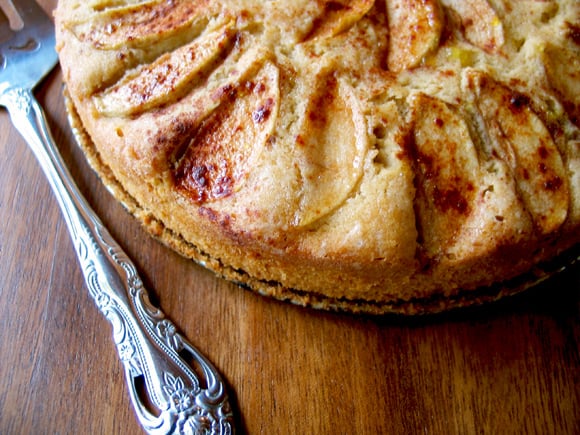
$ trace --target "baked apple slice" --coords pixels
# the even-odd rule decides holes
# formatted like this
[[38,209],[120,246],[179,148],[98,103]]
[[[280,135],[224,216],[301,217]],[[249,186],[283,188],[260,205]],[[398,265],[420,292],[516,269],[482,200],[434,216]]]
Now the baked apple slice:
[[365,120],[358,100],[352,88],[342,80],[336,78],[332,73],[324,72],[317,77],[314,91],[310,96],[308,104],[302,120],[300,131],[296,139],[296,153],[303,186],[295,219],[295,226],[306,226],[326,215],[345,201],[362,176],[364,163],[364,154],[368,148],[368,140]]
[[176,100],[211,72],[216,63],[216,59],[220,59],[229,48],[234,37],[235,33],[231,26],[208,32],[192,42],[160,57],[151,64],[147,64],[130,71],[118,82],[114,86],[95,96],[95,106],[100,113],[106,116],[125,116],[138,114],[168,102]]
[[503,25],[496,12],[487,0],[441,0],[442,4],[450,8],[456,12],[460,18],[462,30],[467,40],[472,44],[488,52],[493,53],[497,52],[503,45],[505,41],[504,38]]
[[81,14],[77,20],[71,20],[65,24],[79,39],[89,41],[94,46],[100,49],[109,49],[116,50],[124,47],[135,48],[147,48],[154,44],[174,38],[179,45],[196,34],[200,33],[209,23],[208,9],[210,0],[193,1],[177,0],[172,1],[158,0],[152,0],[134,4],[112,7],[96,4],[91,6],[99,11],[88,14],[85,20]]
[[219,99],[217,107],[196,125],[192,125],[189,132],[181,131],[181,136],[187,138],[174,157],[176,161],[173,173],[175,186],[194,202],[199,204],[210,203],[219,199],[228,197],[240,190],[252,168],[264,148],[276,122],[279,101],[278,68],[270,62],[266,62],[256,75],[249,80],[240,82],[235,86],[228,86],[227,91],[213,96]]
[[427,55],[438,47],[443,26],[443,19],[438,0],[386,0],[389,31],[389,49],[387,57],[387,66],[391,71],[398,72],[418,66]]
[[420,242],[429,256],[437,256],[442,250],[448,252],[452,249],[458,234],[474,211],[474,205],[479,188],[479,166],[477,154],[464,121],[452,108],[442,101],[424,94],[419,94],[411,97],[412,136],[408,145],[417,176],[416,183],[417,190],[416,205]]
[[362,18],[370,9],[375,4],[374,0],[339,1],[325,0],[322,8],[323,10],[322,14],[314,20],[311,30],[304,40],[314,39],[321,37],[331,37],[347,29]]
[[565,221],[569,208],[569,193],[568,178],[562,157],[548,130],[539,117],[532,109],[528,96],[517,93],[483,73],[470,71],[467,73],[468,85],[476,98],[476,103],[489,133],[490,152],[507,163],[518,186],[518,191],[540,234],[548,234],[557,230]]

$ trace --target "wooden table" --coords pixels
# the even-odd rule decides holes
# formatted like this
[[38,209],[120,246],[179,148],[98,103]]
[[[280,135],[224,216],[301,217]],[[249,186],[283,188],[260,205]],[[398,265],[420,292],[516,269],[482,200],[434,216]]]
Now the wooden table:
[[[160,305],[190,339],[214,362],[228,381],[238,417],[238,432],[252,434],[507,434],[511,433],[580,434],[580,269],[576,267],[530,291],[493,305],[424,318],[364,317],[315,311],[267,299],[221,280],[149,238],[134,219],[115,202],[88,167],[72,139],[64,113],[61,76],[57,68],[36,92],[45,109],[62,154],[83,193],[135,262]],[[116,355],[109,323],[101,316],[87,292],[61,214],[38,165],[10,123],[6,112],[0,114],[0,434],[42,433],[132,434],[142,433],[133,414],[122,369]],[[40,2],[49,10],[55,6],[55,0]]]

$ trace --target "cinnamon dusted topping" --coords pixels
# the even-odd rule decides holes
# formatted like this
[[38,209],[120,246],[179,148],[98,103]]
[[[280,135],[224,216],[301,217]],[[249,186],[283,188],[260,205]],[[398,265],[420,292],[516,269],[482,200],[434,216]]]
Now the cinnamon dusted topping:
[[566,22],[566,26],[567,30],[566,36],[576,45],[580,47],[580,24],[578,23],[574,23]]
[[205,264],[248,284],[275,285],[346,301],[371,301],[380,305],[450,295],[512,278],[580,242],[580,9],[577,1],[439,0],[272,1],[250,0],[59,0],[56,22],[62,69],[73,103],[105,170],[145,210],[172,233],[214,260]]

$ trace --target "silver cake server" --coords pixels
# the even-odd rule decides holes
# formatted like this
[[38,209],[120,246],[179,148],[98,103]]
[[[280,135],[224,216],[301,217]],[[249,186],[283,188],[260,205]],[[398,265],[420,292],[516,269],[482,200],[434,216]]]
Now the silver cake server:
[[41,107],[36,100],[32,90],[56,65],[58,61],[55,45],[54,24],[34,0],[0,0],[0,7],[7,19],[0,21],[0,104],[8,110],[13,124],[30,146],[42,168],[58,201],[68,228],[90,293],[99,309],[111,323],[119,357],[124,366],[131,399],[139,421],[146,432],[153,434],[177,433],[182,434],[233,434],[234,420],[224,381],[214,366],[178,332],[174,324],[157,308],[153,306],[134,265],[118,244],[111,236],[78,190],[55,145]]

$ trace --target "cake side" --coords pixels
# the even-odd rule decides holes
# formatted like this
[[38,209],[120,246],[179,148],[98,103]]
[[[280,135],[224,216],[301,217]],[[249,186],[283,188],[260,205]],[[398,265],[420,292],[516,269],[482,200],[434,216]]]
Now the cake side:
[[86,132],[70,98],[65,89],[65,100],[71,126],[78,143],[83,150],[92,168],[97,172],[108,189],[143,226],[153,237],[184,256],[195,261],[220,276],[266,296],[293,303],[320,309],[346,311],[355,313],[378,314],[392,313],[409,315],[432,314],[447,310],[492,302],[520,292],[541,282],[577,262],[580,257],[578,246],[538,264],[534,268],[515,278],[498,282],[492,285],[469,290],[457,289],[452,295],[438,292],[422,297],[403,299],[394,292],[392,298],[379,300],[359,299],[349,299],[342,296],[332,297],[325,294],[285,287],[279,282],[268,280],[261,280],[240,269],[235,269],[221,262],[171,230],[144,209],[121,185],[107,166],[102,161],[92,141]]

